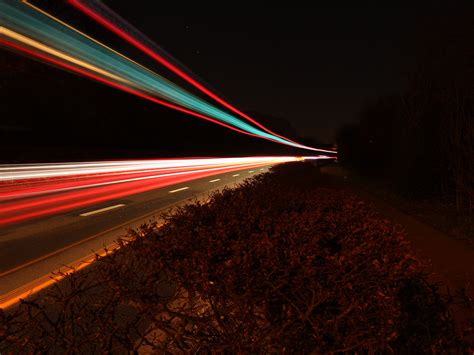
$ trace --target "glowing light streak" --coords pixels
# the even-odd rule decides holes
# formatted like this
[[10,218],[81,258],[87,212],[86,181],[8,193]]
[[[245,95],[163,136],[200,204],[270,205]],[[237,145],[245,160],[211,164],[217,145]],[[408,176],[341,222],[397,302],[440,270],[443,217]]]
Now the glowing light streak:
[[[173,177],[161,180],[159,179],[148,182],[138,181],[126,184],[109,186],[105,186],[97,190],[83,191],[76,193],[70,193],[67,197],[63,196],[60,197],[48,198],[40,203],[35,203],[21,205],[21,208],[12,208],[12,212],[20,211],[21,213],[5,217],[0,220],[0,225],[23,221],[33,218],[64,212],[66,211],[120,198],[127,196],[141,193],[167,186],[184,182],[195,179],[201,178],[215,174],[213,171],[205,171],[182,177]],[[225,172],[226,168],[220,171]],[[235,169],[227,169],[230,171]]]
[[229,165],[259,163],[264,162],[283,162],[292,161],[296,158],[290,157],[278,157],[262,156],[260,157],[211,158],[168,159],[133,160],[119,161],[89,162],[71,163],[21,164],[23,165],[0,165],[0,181],[28,179],[74,175],[95,174],[137,171],[144,171],[152,169],[186,168],[190,167],[221,166],[225,164]]
[[251,122],[263,130],[273,135],[293,143],[297,143],[273,132],[262,125],[250,117],[228,103],[219,97],[167,60],[132,36],[123,31],[112,23],[99,14],[77,0],[68,0],[69,3],[99,23],[149,56],[198,89],[225,107],[230,110]]
[[[244,117],[248,121],[257,126],[257,128],[235,117],[197,97],[116,51],[104,45],[69,25],[57,19],[31,4],[25,5],[26,1],[18,2],[11,0],[2,0],[0,4],[0,23],[2,27],[0,44],[4,45],[94,80],[175,110],[201,118],[241,133],[300,148],[317,150],[291,141],[268,130],[254,120]],[[224,101],[217,97],[219,103],[230,109]],[[180,70],[169,63],[172,69]],[[234,108],[233,112],[243,114]],[[209,90],[207,94],[213,95]],[[332,151],[319,150],[332,153]]]
[[[91,189],[84,192],[80,192],[77,196],[84,197],[95,194],[97,190],[92,189],[92,188],[135,182],[146,180],[153,180],[163,178],[176,177],[185,175],[189,175],[193,176],[199,173],[215,173],[223,170],[243,168],[247,166],[254,166],[255,163],[251,164],[244,164],[232,166],[217,167],[181,172],[162,174],[148,176],[144,176],[126,179],[119,179],[107,182],[99,183],[88,183],[69,188],[61,188],[57,189],[45,188],[42,193],[62,192],[80,189]],[[0,213],[5,213],[28,208],[36,207],[53,202],[61,202],[70,199],[70,195],[61,195],[63,196],[49,198],[48,200],[40,199],[25,202],[21,202],[17,204],[0,207]],[[25,198],[25,193],[20,196]],[[2,196],[0,195],[0,201]]]
[[[116,54],[131,62],[132,62],[138,66],[154,75],[158,76],[158,74],[143,66],[135,61],[124,55],[120,53],[91,37],[85,33],[57,18],[36,6],[30,3],[26,0],[21,0],[21,2],[46,16],[51,19],[68,28],[73,31],[78,33],[88,39],[99,45]],[[161,78],[165,80],[167,79]]]
[[[24,11],[30,8],[17,9],[14,1],[6,3],[0,1],[0,11],[3,12],[0,21],[7,23],[16,28],[20,28],[46,43],[53,43],[69,53],[102,67],[116,74],[133,83],[137,90],[126,87],[97,76],[43,55],[24,48],[20,48],[11,43],[3,43],[9,46],[41,59],[122,90],[176,110],[199,117],[232,129],[240,133],[247,132],[246,134],[275,141],[282,140],[264,133],[209,104],[171,83],[156,75],[150,75],[150,72],[109,50],[86,38],[82,34],[63,28],[59,30],[53,26],[57,24],[41,14],[41,19],[36,12],[30,13]],[[143,91],[165,98],[177,104],[171,103],[161,100],[142,92]]]
[[[177,184],[222,173],[231,172],[242,169],[256,169],[266,165],[272,165],[284,162],[297,161],[295,157],[269,157],[163,159],[68,163],[12,165],[6,165],[0,166],[0,201],[3,201],[0,210],[0,226],[67,211],[88,206]],[[219,181],[218,177],[210,181]]]
[[5,36],[22,43],[26,45],[54,56],[58,58],[92,71],[96,72],[96,73],[110,78],[114,80],[130,84],[129,82],[122,78],[99,68],[83,61],[70,56],[52,48],[47,46],[11,30],[5,27],[0,27],[0,35]]
[[142,93],[138,91],[94,75],[88,72],[57,60],[35,52],[7,41],[0,39],[0,44],[17,50],[25,53],[29,55],[51,63],[94,80],[142,98],[178,111],[201,118],[203,119],[222,126],[240,133],[273,141],[273,139],[265,137],[261,137],[256,134],[250,133],[231,126],[219,121],[181,107]]

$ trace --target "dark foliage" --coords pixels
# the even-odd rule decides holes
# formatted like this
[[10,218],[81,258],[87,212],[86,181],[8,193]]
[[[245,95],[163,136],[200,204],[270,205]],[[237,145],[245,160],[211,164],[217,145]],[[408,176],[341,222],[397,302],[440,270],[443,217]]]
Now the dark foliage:
[[364,203],[350,193],[327,184],[312,165],[298,164],[279,167],[271,173],[255,177],[237,188],[212,195],[209,202],[187,205],[174,214],[166,216],[164,225],[151,224],[131,234],[129,240],[121,242],[121,248],[96,262],[93,267],[69,275],[41,300],[24,302],[16,312],[2,315],[0,326],[0,349],[29,352],[76,352],[80,353],[134,351],[277,353],[322,353],[358,351],[409,353],[425,353],[462,350],[463,345],[454,326],[447,302],[440,296],[436,287],[427,282],[420,263],[413,257],[401,231],[380,218]]
[[435,19],[432,23],[424,24],[424,31],[419,35],[416,73],[413,75],[410,86],[404,93],[382,98],[368,104],[361,112],[359,123],[341,128],[338,139],[340,161],[364,173],[382,177],[389,181],[398,191],[413,197],[437,197],[441,200],[455,203],[459,212],[474,213],[474,92],[472,84],[474,80],[474,63],[472,13],[467,13],[462,16],[445,16]]

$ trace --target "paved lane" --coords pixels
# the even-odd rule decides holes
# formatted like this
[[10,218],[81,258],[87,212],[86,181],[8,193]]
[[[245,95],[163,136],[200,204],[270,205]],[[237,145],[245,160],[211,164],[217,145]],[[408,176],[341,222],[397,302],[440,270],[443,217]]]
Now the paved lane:
[[0,306],[13,295],[25,292],[47,279],[49,274],[63,265],[71,265],[91,255],[93,250],[101,250],[105,246],[113,244],[114,240],[125,235],[127,228],[135,228],[174,206],[196,199],[205,199],[211,191],[219,190],[226,186],[232,187],[249,177],[267,171],[270,165],[228,172],[168,186],[158,189],[65,212],[61,214],[27,221],[21,224],[16,224],[2,228],[0,232],[0,296]]

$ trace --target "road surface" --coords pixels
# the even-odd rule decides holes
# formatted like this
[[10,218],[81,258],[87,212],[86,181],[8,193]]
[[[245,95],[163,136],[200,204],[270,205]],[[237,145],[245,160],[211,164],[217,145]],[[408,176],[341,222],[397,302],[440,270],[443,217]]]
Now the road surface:
[[32,290],[37,291],[52,283],[50,274],[65,265],[79,266],[85,259],[93,257],[93,251],[101,251],[106,246],[110,246],[118,238],[125,235],[128,228],[135,228],[151,220],[165,210],[193,199],[205,199],[211,192],[227,186],[232,187],[249,177],[267,171],[270,165],[253,168],[247,168],[213,175],[128,196],[62,212],[54,215],[49,215],[15,224],[3,226],[0,230],[0,309],[14,304],[20,298],[27,296]]

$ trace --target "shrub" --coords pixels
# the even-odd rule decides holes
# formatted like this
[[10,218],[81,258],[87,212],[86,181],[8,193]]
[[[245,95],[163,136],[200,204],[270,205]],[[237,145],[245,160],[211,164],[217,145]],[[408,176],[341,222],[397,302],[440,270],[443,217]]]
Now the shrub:
[[370,351],[419,353],[462,349],[462,344],[452,321],[448,306],[435,287],[427,282],[421,266],[411,253],[402,231],[383,220],[367,205],[351,193],[326,183],[312,166],[300,163],[277,167],[272,173],[257,176],[238,187],[213,194],[207,204],[198,202],[180,208],[176,213],[164,216],[165,225],[150,224],[131,234],[131,241],[116,252],[98,260],[92,268],[71,275],[41,302],[25,302],[16,316],[4,319],[4,340],[10,348],[18,344],[29,351],[52,349],[87,351],[149,350],[198,352],[211,351],[255,353],[282,352],[318,352]]

